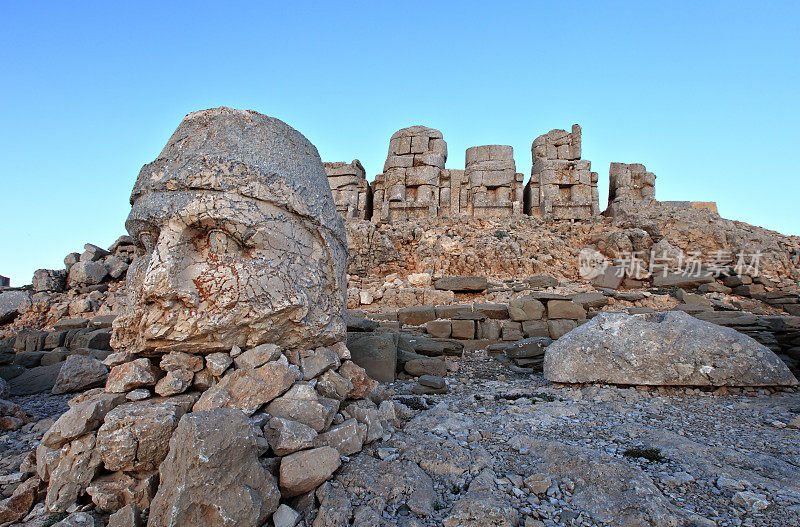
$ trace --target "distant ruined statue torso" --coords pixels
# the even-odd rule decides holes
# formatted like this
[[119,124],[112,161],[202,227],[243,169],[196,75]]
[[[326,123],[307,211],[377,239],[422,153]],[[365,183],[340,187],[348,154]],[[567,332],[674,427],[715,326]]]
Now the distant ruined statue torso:
[[279,120],[250,111],[220,108],[188,114],[156,160],[142,168],[131,195],[132,209],[125,226],[136,241],[138,255],[128,271],[126,307],[114,323],[113,347],[136,354],[157,355],[174,350],[203,354],[271,342],[287,348],[310,348],[342,341],[345,331],[343,317],[346,283],[346,242],[343,221],[336,211],[323,166],[316,148],[301,134]]

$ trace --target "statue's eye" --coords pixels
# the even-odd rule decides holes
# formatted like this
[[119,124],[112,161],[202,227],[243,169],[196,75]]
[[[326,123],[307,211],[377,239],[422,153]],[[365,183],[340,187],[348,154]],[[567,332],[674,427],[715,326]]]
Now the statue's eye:
[[215,253],[230,253],[238,250],[240,247],[238,243],[234,238],[224,231],[217,229],[208,232],[208,241],[209,251]]
[[149,253],[153,251],[156,245],[158,238],[157,234],[150,231],[142,231],[138,236],[141,248],[143,249],[145,253]]

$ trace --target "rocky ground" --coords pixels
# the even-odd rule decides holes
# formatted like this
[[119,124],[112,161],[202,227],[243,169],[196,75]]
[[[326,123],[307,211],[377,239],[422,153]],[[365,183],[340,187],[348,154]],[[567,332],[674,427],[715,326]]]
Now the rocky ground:
[[[512,373],[481,350],[451,363],[450,392],[444,395],[408,396],[412,383],[395,382],[396,399],[417,410],[414,416],[392,438],[352,458],[322,494],[332,494],[329,512],[323,500],[321,516],[347,516],[346,510],[365,525],[620,525],[777,526],[800,525],[800,458],[795,447],[800,436],[800,394],[795,390],[752,390],[640,389],[591,385],[579,387],[553,386],[540,376]],[[321,525],[343,525],[333,520]]]
[[[612,525],[783,526],[800,525],[800,457],[796,448],[800,434],[800,393],[795,389],[721,389],[711,392],[689,389],[552,385],[540,375],[516,374],[483,350],[448,360],[447,395],[413,395],[414,380],[398,381],[389,386],[404,412],[404,424],[354,456],[316,493],[319,501],[293,504],[313,526],[366,525],[421,525],[567,526]],[[19,430],[1,435],[0,481],[5,497],[13,492],[25,467],[25,459],[55,418],[67,409],[68,396],[40,395],[11,398],[34,419]],[[40,515],[27,525],[44,525],[48,517]],[[95,524],[102,526],[105,516],[95,515]]]

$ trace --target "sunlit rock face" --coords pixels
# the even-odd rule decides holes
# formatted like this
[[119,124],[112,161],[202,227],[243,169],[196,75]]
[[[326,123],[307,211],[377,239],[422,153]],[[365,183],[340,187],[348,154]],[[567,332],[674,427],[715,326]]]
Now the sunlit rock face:
[[317,150],[303,135],[279,120],[252,111],[219,108],[187,114],[157,159],[142,168],[131,195],[132,210],[125,225],[137,244],[138,254],[127,274],[128,297],[125,310],[114,322],[113,346],[135,354],[153,355],[173,350],[202,353],[273,342],[285,348],[311,348],[343,340],[345,329],[343,318],[346,289],[346,241],[343,221],[336,212],[326,175]]

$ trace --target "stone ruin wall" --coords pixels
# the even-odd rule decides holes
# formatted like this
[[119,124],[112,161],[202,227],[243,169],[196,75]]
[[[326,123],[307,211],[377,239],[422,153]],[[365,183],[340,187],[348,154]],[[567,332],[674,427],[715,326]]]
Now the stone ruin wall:
[[372,217],[372,189],[366,178],[366,173],[359,160],[356,159],[349,163],[341,162],[325,162],[324,166],[335,202],[337,211],[346,219],[354,219],[367,220]]
[[[591,170],[591,162],[582,158],[582,129],[577,123],[569,131],[556,129],[537,137],[531,145],[532,167],[530,180],[524,185],[524,175],[517,172],[512,147],[507,145],[487,145],[470,147],[465,151],[465,170],[447,169],[448,148],[441,132],[425,126],[413,126],[399,130],[392,135],[384,167],[371,184],[367,182],[365,170],[359,161],[324,163],[338,212],[346,219],[370,220],[376,224],[389,223],[397,220],[463,216],[487,219],[496,219],[523,214],[548,220],[587,220],[599,216],[598,173]],[[605,215],[613,216],[655,205],[655,174],[648,172],[643,164],[630,164],[613,162],[609,171],[609,204]],[[716,210],[714,202],[661,202],[668,207],[689,203],[688,207]]]
[[526,189],[526,214],[552,219],[589,219],[599,214],[599,198],[597,188],[598,176],[596,172],[592,172],[590,161],[581,159],[581,127],[575,123],[570,133],[563,130],[553,130],[537,138],[532,145],[532,159],[533,163],[531,177]]
[[611,162],[609,172],[609,189],[608,208],[603,214],[615,216],[625,211],[654,205],[656,203],[655,196],[655,183],[656,177],[654,173],[648,172],[645,166],[637,163],[631,164]]

